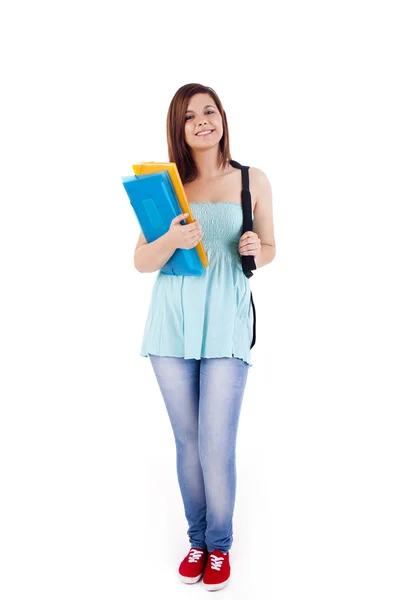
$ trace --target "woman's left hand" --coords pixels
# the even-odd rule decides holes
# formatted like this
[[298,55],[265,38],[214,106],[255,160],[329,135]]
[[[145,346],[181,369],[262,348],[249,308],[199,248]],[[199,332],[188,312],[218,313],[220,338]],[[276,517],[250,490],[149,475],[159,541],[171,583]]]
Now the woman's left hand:
[[240,238],[238,248],[240,255],[250,255],[256,257],[260,254],[261,250],[261,241],[257,234],[253,231],[246,231]]

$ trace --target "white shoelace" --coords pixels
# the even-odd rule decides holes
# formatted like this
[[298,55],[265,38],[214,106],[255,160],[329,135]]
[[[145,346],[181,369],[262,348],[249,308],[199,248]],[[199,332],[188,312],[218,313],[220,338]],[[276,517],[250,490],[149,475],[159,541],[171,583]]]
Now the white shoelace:
[[192,549],[189,554],[188,562],[196,562],[199,560],[203,553],[203,551]]
[[224,558],[224,556],[219,557],[211,553],[210,555],[211,561],[211,569],[218,570],[218,572],[221,568]]

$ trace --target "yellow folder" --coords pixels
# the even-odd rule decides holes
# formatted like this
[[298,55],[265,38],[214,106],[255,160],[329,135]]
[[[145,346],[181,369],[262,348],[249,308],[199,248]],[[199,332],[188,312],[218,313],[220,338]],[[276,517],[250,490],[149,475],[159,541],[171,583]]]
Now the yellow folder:
[[[190,205],[187,199],[181,179],[177,168],[175,162],[143,162],[132,165],[133,170],[135,175],[145,175],[162,171],[168,171],[169,175],[183,213],[188,213],[188,217],[185,219],[188,224],[195,220],[191,211]],[[202,241],[201,241],[195,246],[201,262],[204,267],[208,267],[209,263]]]

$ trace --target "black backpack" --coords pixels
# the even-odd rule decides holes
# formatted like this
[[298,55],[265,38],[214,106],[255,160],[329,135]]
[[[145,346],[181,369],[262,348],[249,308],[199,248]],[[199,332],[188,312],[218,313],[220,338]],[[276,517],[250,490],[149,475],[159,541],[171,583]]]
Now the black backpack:
[[[242,234],[248,231],[252,231],[253,227],[252,210],[251,195],[249,187],[249,166],[244,166],[233,160],[229,160],[232,167],[241,169],[242,183],[242,188],[241,195],[243,215],[243,223]],[[242,268],[245,275],[248,279],[253,276],[253,271],[257,269],[254,256],[245,256],[241,255]],[[253,312],[253,339],[250,348],[254,347],[256,340],[256,314],[252,291],[250,296]]]

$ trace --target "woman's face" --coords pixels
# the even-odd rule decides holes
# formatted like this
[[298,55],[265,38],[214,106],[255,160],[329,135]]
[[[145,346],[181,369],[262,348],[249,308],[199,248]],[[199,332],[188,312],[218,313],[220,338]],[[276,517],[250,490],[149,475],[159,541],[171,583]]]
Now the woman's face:
[[[207,148],[218,144],[223,134],[223,130],[222,117],[215,104],[212,97],[206,93],[197,93],[190,98],[185,117],[185,141],[191,148],[196,149]],[[212,132],[208,134],[199,135],[200,132],[205,132],[212,129]]]

